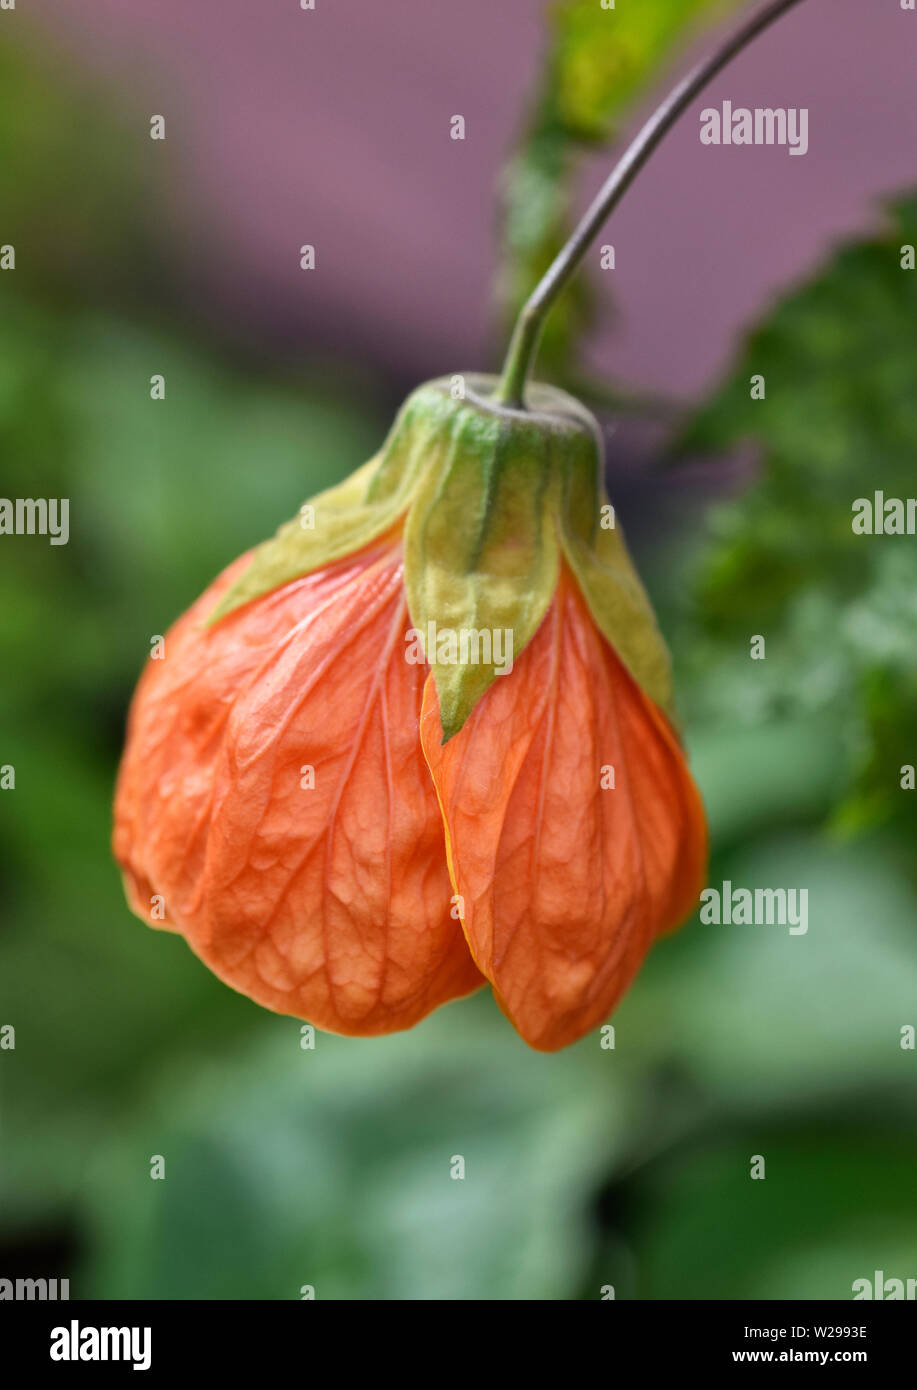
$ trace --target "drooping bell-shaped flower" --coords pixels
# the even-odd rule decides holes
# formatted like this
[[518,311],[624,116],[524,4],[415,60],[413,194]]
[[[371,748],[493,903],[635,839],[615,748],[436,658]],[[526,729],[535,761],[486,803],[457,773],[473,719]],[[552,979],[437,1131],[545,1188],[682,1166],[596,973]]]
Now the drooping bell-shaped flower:
[[147,921],[177,930],[220,978],[263,1005],[340,1033],[367,1035],[408,1028],[437,1006],[490,981],[501,1007],[527,1042],[546,1051],[564,1046],[604,1021],[628,987],[654,939],[689,914],[703,885],[706,821],[674,727],[668,655],[604,491],[601,436],[589,412],[562,391],[533,385],[525,411],[496,404],[492,378],[468,377],[430,382],[408,398],[381,453],[340,485],[319,496],[271,540],[230,566],[166,635],[164,659],[149,661],[134,699],[116,797],[114,844],[132,908]]
[[114,846],[132,907],[145,919],[179,932],[220,978],[262,1004],[340,1033],[368,1035],[409,1028],[432,1009],[489,981],[504,1012],[531,1046],[552,1051],[574,1041],[606,1018],[629,986],[654,939],[688,915],[700,894],[706,862],[706,820],[676,732],[667,651],[604,492],[601,437],[592,416],[570,396],[547,386],[526,386],[546,314],[582,261],[596,234],[674,123],[725,65],[800,0],[772,0],[683,78],[637,135],[521,309],[500,380],[473,376],[432,381],[408,398],[380,454],[223,573],[167,635],[163,660],[150,660],[134,698],[116,796]]

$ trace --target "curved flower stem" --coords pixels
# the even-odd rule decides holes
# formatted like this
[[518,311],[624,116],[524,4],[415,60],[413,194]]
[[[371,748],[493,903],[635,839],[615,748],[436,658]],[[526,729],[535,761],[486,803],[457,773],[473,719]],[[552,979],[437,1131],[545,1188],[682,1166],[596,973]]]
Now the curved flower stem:
[[570,237],[523,306],[514,329],[494,400],[511,408],[524,409],[524,387],[535,358],[544,320],[555,300],[579,266],[591,242],[661,141],[698,95],[721,70],[757,36],[802,0],[771,0],[715,52],[696,66],[674,89],[641,130],[611,173]]

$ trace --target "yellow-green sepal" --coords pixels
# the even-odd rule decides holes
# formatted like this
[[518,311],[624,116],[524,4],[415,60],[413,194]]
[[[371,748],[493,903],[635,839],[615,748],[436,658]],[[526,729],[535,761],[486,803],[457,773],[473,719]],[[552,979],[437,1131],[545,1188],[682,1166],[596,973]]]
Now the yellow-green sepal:
[[648,598],[634,568],[604,489],[602,437],[595,419],[577,400],[560,390],[535,383],[528,387],[524,411],[494,402],[496,378],[474,375],[438,379],[421,386],[406,400],[380,453],[339,485],[320,494],[270,540],[257,548],[249,565],[209,618],[213,623],[240,606],[299,577],[346,557],[403,523],[404,579],[414,641],[432,670],[439,698],[444,741],[453,736],[496,679],[509,678],[514,664],[536,632],[556,592],[561,562],[566,562],[580,586],[594,620],[635,680],[674,722],[670,661]]
[[564,558],[577,581],[595,623],[637,683],[663,711],[677,730],[670,656],[658,626],[652,604],[637,573],[604,486],[604,471],[600,457],[592,467],[571,460],[558,524]]
[[273,537],[257,547],[247,568],[227,592],[207,621],[216,622],[237,608],[285,584],[358,551],[391,529],[406,513],[419,476],[427,465],[435,464],[444,436],[443,422],[444,406],[440,393],[429,393],[423,386],[406,400],[380,453],[335,486],[315,496],[300,509],[299,515],[283,525]]
[[493,404],[494,377],[463,377],[464,396],[454,400],[455,377],[430,384],[451,400],[450,442],[445,461],[437,470],[425,472],[414,494],[404,530],[405,580],[410,616],[437,685],[444,743],[460,729],[478,701],[496,679],[511,678],[513,664],[535,634],[557,590],[560,562],[557,521],[562,505],[565,477],[573,459],[595,461],[598,441],[593,420],[567,393],[536,385],[530,388],[527,411],[515,410]]
[[525,439],[499,414],[465,400],[455,402],[447,459],[441,468],[420,480],[407,520],[404,539],[406,587],[410,614],[436,682],[444,740],[456,733],[495,678],[510,676],[515,658],[536,631],[557,585],[559,559],[545,493],[554,485],[548,464],[545,439],[536,429]]

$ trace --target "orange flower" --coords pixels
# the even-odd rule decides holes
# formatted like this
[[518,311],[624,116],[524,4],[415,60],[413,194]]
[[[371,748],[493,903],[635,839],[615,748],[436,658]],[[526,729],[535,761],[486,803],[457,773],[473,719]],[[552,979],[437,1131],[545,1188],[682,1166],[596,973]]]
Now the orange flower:
[[452,893],[443,851],[442,825],[418,736],[424,678],[422,668],[405,663],[403,633],[408,623],[399,546],[395,543],[372,547],[330,568],[292,582],[208,628],[201,625],[248,558],[230,567],[165,637],[165,659],[149,662],[135,697],[116,798],[114,847],[134,910],[149,921],[151,895],[163,897],[166,920],[222,980],[269,1008],[302,1017],[329,1031],[371,1035],[409,1027],[438,1005],[482,984],[450,909]]
[[703,886],[706,863],[706,828],[702,804],[668,721],[638,687],[593,622],[574,581],[565,572],[547,616],[510,677],[497,682],[479,703],[458,735],[443,746],[438,733],[438,704],[432,680],[428,678],[421,724],[422,741],[441,805],[451,874],[465,905],[465,931],[478,968],[492,982],[500,1006],[529,1045],[548,1051],[563,1047],[606,1019],[632,981],[655,937],[680,923],[692,910]]
[[[177,930],[218,977],[258,1002],[339,1033],[368,1035],[408,1028],[434,1008],[490,981],[505,1013],[531,1046],[554,1051],[604,1021],[630,983],[654,938],[689,913],[702,887],[706,851],[704,814],[673,728],[633,670],[659,671],[657,639],[627,625],[628,668],[594,617],[603,610],[581,536],[554,534],[550,510],[533,513],[538,544],[527,544],[514,489],[475,515],[474,564],[462,563],[462,529],[473,487],[453,501],[455,542],[442,540],[437,510],[456,476],[466,414],[472,411],[473,475],[481,463],[481,421],[492,418],[480,397],[445,407],[440,384],[402,417],[380,459],[317,502],[314,534],[295,523],[261,550],[232,564],[166,635],[162,660],[150,660],[135,695],[116,795],[114,845],[132,908],[147,921]],[[433,618],[479,617],[496,603],[523,647],[508,671],[448,669],[440,652],[421,665],[405,658],[414,618],[422,634],[433,602]],[[643,614],[641,595],[607,565],[620,610]],[[560,451],[547,449],[544,477],[568,468],[571,441],[562,430]],[[557,514],[571,515],[569,488],[558,486]],[[519,447],[531,451],[531,427],[547,429],[536,413]],[[506,450],[506,421],[498,411],[500,449]],[[572,434],[589,435],[578,416]]]

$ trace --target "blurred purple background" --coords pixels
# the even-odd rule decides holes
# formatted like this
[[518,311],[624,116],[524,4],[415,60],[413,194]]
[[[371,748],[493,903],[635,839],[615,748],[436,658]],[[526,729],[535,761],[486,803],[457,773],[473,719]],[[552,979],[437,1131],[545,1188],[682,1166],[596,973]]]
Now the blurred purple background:
[[[162,215],[180,220],[179,255],[189,306],[256,350],[297,358],[328,350],[377,362],[393,382],[494,365],[497,355],[490,290],[494,259],[497,174],[519,129],[545,40],[544,6],[536,0],[387,0],[319,0],[313,12],[290,0],[159,0],[155,7],[119,0],[43,0],[16,17],[122,88],[144,133],[152,112],[167,116],[167,143],[139,145],[153,170],[168,157],[174,206]],[[874,197],[916,182],[917,106],[912,79],[917,13],[902,12],[897,0],[807,0],[721,76],[641,176],[612,225],[618,269],[607,281],[621,313],[593,344],[591,365],[640,386],[694,394],[724,366],[737,332],[778,288],[800,276],[834,240],[875,220]],[[810,152],[802,159],[778,148],[704,148],[699,143],[697,111],[729,97],[738,104],[810,107]],[[590,161],[583,180],[584,202],[610,167],[608,155]],[[299,269],[299,246],[308,241],[317,247],[317,272],[307,275]],[[449,118],[458,112],[467,120],[465,143],[449,140]]]

